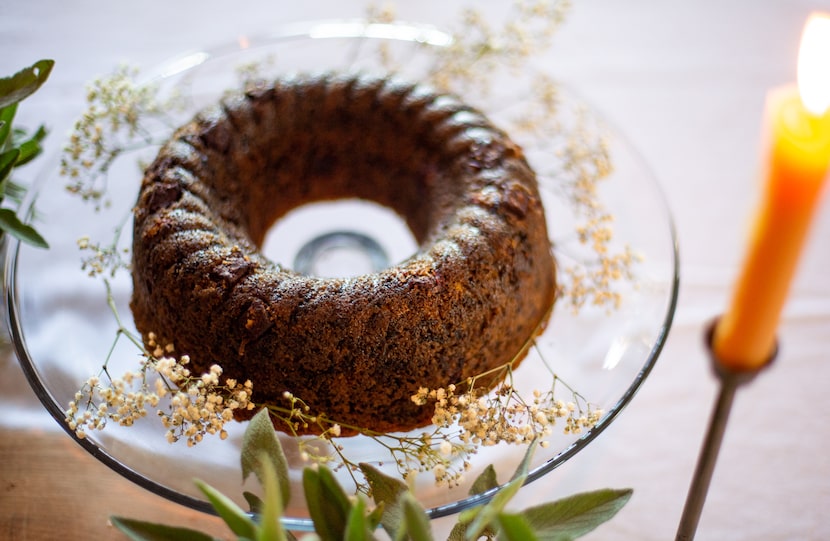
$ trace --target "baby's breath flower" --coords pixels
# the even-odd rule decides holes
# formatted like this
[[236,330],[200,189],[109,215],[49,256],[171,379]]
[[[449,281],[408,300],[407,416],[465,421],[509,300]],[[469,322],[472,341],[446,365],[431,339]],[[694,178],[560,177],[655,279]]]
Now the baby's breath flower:
[[440,444],[440,451],[442,455],[447,456],[451,455],[452,453],[452,445],[449,441],[445,440],[443,440]]
[[[444,389],[420,390],[412,397],[413,403],[424,404],[431,400],[434,409],[432,421],[440,429],[447,430],[454,426],[460,430],[458,437],[461,442],[484,446],[492,446],[500,443],[526,444],[536,439],[549,436],[558,419],[565,419],[563,431],[567,434],[579,433],[583,429],[592,428],[601,418],[604,413],[587,402],[582,405],[572,401],[567,403],[554,397],[554,388],[559,379],[555,376],[551,387],[548,391],[534,390],[532,404],[528,405],[512,384],[512,372],[509,365],[504,365],[506,379],[495,391],[488,393],[485,389],[475,386],[475,377],[464,390],[455,384]],[[439,443],[439,452],[443,457],[452,454],[453,447],[450,441],[444,440]],[[582,398],[574,392],[574,398]]]
[[569,2],[564,0],[529,0],[522,2],[514,2],[506,17],[499,20],[500,26],[493,26],[483,13],[475,9],[466,9],[461,16],[462,29],[452,35],[454,39],[450,45],[437,51],[435,64],[429,76],[432,83],[439,88],[460,93],[471,88],[483,93],[489,88],[488,79],[494,72],[504,69],[519,72],[533,56],[549,48],[552,35],[561,24],[569,7]]
[[129,269],[129,263],[125,257],[125,252],[115,246],[115,242],[109,246],[103,246],[99,243],[90,241],[89,236],[85,236],[78,239],[77,244],[80,249],[90,254],[82,259],[81,269],[87,272],[90,277],[95,277],[106,273],[113,277],[118,269]]
[[444,481],[447,474],[447,470],[445,465],[439,463],[434,466],[432,471],[435,478],[436,483],[440,483]]
[[[189,358],[178,361],[171,357],[155,357],[158,351],[174,352],[172,345],[161,347],[156,344],[155,351],[146,355],[139,372],[127,372],[120,378],[108,378],[105,384],[99,376],[91,376],[77,393],[66,410],[66,421],[79,438],[86,437],[87,430],[101,430],[111,421],[123,426],[130,426],[147,415],[147,407],[158,408],[156,412],[167,432],[165,438],[171,443],[184,439],[189,447],[202,441],[205,435],[219,434],[222,439],[228,438],[224,425],[233,419],[235,410],[249,410],[253,405],[250,398],[253,385],[248,382],[243,387],[231,380],[232,385],[222,385],[219,380],[223,370],[217,365],[211,366],[209,372],[198,377],[191,376],[189,370],[184,367]],[[161,397],[169,397],[167,404],[160,407]],[[148,341],[155,343],[156,337],[150,333]],[[79,403],[86,406],[79,409]],[[225,403],[225,407],[215,407]]]
[[164,103],[158,99],[155,86],[143,85],[136,82],[137,71],[127,66],[121,66],[110,75],[96,79],[88,86],[86,98],[87,109],[76,122],[62,155],[60,165],[60,173],[68,178],[68,191],[96,204],[96,209],[109,202],[104,200],[107,189],[107,174],[114,160],[124,151],[140,145],[148,146],[152,141],[148,122],[152,120],[167,125],[167,114],[180,106],[177,95]]

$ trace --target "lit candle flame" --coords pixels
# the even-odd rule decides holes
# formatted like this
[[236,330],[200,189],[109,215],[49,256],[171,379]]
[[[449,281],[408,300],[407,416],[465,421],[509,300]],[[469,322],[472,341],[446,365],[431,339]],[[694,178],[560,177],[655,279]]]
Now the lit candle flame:
[[798,87],[802,103],[809,112],[817,116],[822,116],[830,107],[830,15],[824,14],[812,14],[808,20],[803,32],[798,61]]

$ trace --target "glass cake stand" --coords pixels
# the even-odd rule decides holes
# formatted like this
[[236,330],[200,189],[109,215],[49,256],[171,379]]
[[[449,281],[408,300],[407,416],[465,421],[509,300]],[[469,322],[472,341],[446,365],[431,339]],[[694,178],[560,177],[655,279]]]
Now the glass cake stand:
[[[33,249],[10,238],[5,263],[5,290],[11,336],[23,370],[44,407],[85,450],[131,481],[171,500],[199,510],[211,509],[192,482],[196,476],[243,503],[239,453],[244,424],[230,423],[226,440],[209,437],[194,447],[166,442],[162,425],[152,414],[126,429],[113,424],[80,440],[64,423],[66,406],[89,375],[97,374],[114,343],[117,327],[103,281],[82,268],[77,242],[82,236],[105,245],[118,227],[125,225],[118,249],[130,248],[130,213],[142,174],[137,164],[152,158],[157,147],[147,144],[114,160],[107,182],[106,203],[98,210],[64,190],[67,180],[49,166],[23,202],[52,247],[49,251]],[[605,412],[598,424],[580,434],[553,433],[548,447],[535,452],[528,480],[537,480],[574,456],[607,428],[629,403],[654,366],[669,332],[678,293],[677,245],[671,218],[659,187],[635,150],[561,84],[558,126],[565,135],[574,122],[587,120],[599,130],[610,154],[614,172],[599,184],[599,198],[614,217],[614,249],[630,245],[642,258],[632,266],[633,278],[618,285],[622,303],[616,308],[586,306],[576,312],[560,300],[546,329],[514,375],[516,388],[530,394],[551,367],[563,382]],[[297,71],[354,70],[394,74],[417,82],[426,78],[453,37],[432,27],[336,20],[284,28],[270,36],[240,38],[238,43],[184,54],[143,76],[160,97],[176,96],[179,104],[149,129],[157,140],[229,89],[239,87],[241,74],[255,72],[262,77]],[[366,202],[349,200],[303,207],[273,227],[262,250],[278,262],[320,274],[364,273],[408,257],[417,247],[405,225],[392,211]],[[469,497],[469,483],[487,464],[495,464],[500,480],[507,481],[527,450],[521,446],[503,444],[479,448],[466,481],[456,488],[437,487],[428,471],[415,479],[414,492],[433,518],[453,514],[488,499],[493,492]],[[585,257],[575,231],[578,218],[567,195],[554,178],[540,175],[555,255],[562,266]],[[508,130],[530,95],[531,79],[512,75],[509,90],[496,85],[465,89],[462,96]],[[286,526],[295,530],[311,528],[302,499],[301,470],[305,465],[291,436],[280,436],[291,464],[294,496],[286,514]],[[131,328],[129,270],[107,277],[114,306],[125,326]],[[388,458],[371,439],[360,436],[337,440],[354,462],[378,462]],[[557,154],[550,152],[546,141],[517,137],[537,172],[557,169]],[[116,342],[108,368],[115,375],[137,368],[138,351],[123,340]]]

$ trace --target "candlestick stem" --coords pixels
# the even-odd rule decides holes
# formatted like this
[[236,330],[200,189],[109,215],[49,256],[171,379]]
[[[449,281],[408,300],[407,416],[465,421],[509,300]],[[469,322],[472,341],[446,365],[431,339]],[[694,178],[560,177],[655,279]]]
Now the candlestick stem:
[[709,351],[713,369],[719,381],[719,389],[717,399],[711,415],[707,432],[702,445],[676,536],[676,541],[692,541],[695,535],[713,474],[735,395],[738,387],[750,381],[775,358],[778,348],[764,365],[754,370],[735,372],[724,367],[717,358],[711,346],[713,336],[717,320],[708,327],[705,338]]

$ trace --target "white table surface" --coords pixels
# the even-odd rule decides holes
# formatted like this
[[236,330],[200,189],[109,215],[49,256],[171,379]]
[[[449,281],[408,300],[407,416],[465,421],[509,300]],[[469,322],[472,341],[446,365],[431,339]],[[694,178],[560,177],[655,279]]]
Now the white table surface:
[[[723,310],[743,253],[747,225],[758,190],[759,144],[763,102],[767,89],[794,80],[798,41],[809,12],[830,7],[824,0],[744,0],[683,2],[676,0],[577,0],[549,55],[553,73],[583,95],[627,136],[659,178],[675,217],[681,250],[681,293],[674,325],[662,356],[649,379],[627,410],[597,441],[549,477],[522,490],[516,502],[517,507],[577,491],[606,487],[633,487],[635,495],[621,513],[587,539],[673,539],[716,389],[701,340],[706,323]],[[761,540],[830,539],[830,431],[827,420],[830,403],[830,282],[827,278],[830,265],[830,201],[825,197],[780,327],[781,354],[776,364],[738,395],[698,533],[698,539]],[[68,126],[82,99],[84,84],[122,62],[147,67],[194,46],[231,40],[243,33],[255,33],[286,21],[362,16],[366,5],[356,0],[301,2],[250,1],[234,3],[202,0],[125,2],[38,0],[15,2],[0,2],[0,73],[8,74],[45,56],[58,62],[48,84],[21,107],[18,119],[29,127],[45,120],[54,127]],[[5,367],[2,404],[31,405],[24,424],[41,428],[55,424],[38,406],[14,365]],[[459,7],[474,3],[485,9],[500,2],[397,2],[400,19],[441,24],[456,16]],[[54,151],[61,142],[56,133],[46,143]]]

